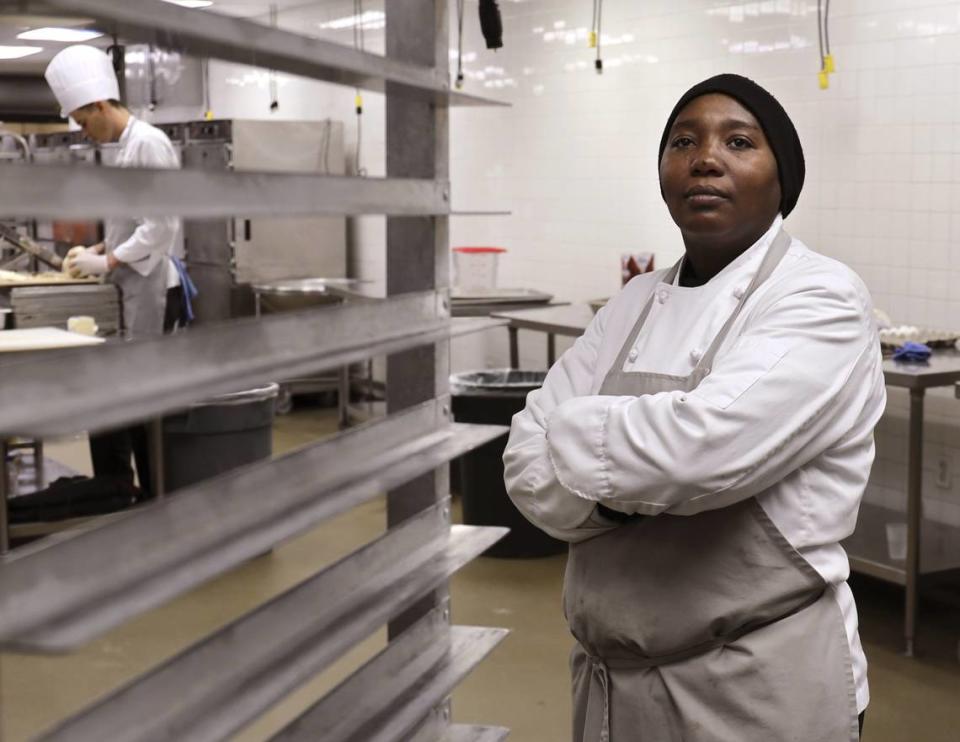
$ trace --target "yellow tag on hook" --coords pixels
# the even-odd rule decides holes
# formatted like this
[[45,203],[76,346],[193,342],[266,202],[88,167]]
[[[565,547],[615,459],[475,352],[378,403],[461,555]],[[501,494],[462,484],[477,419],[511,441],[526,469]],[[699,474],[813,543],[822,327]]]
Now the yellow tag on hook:
[[212,110],[206,110],[204,114],[204,118],[209,121],[214,119],[214,115]]
[[596,31],[590,31],[589,36],[589,48],[596,48],[597,44],[597,35]]
[[824,68],[827,73],[832,74],[836,72],[835,63],[832,54],[827,54],[824,58]]
[[821,70],[818,74],[819,85],[820,89],[825,90],[829,88],[829,76],[826,70]]

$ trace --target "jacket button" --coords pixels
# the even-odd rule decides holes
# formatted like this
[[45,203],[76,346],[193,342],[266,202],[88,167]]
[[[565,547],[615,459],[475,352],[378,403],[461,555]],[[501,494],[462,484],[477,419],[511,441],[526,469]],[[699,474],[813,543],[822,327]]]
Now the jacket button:
[[697,348],[690,351],[690,357],[693,362],[698,362],[702,356],[702,351]]
[[636,360],[638,356],[638,351],[634,348],[629,351],[628,356],[628,360],[632,362]]
[[665,303],[668,297],[668,293],[664,290],[659,290],[657,296],[658,300],[661,304]]
[[733,290],[733,294],[735,298],[739,300],[743,297],[745,293],[745,289],[741,287],[738,287]]

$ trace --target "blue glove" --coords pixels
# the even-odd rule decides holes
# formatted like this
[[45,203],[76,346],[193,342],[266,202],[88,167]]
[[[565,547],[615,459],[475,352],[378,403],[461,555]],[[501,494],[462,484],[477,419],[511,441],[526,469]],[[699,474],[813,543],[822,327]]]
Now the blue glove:
[[926,345],[909,341],[897,348],[893,356],[894,360],[922,362],[927,360],[931,354],[931,349]]

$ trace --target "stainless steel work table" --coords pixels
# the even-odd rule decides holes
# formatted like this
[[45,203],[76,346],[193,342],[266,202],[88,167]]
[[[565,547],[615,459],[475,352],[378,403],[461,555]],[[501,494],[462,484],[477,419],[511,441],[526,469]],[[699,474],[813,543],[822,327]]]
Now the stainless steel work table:
[[[908,474],[906,495],[907,555],[905,560],[893,560],[887,551],[886,524],[903,519],[901,513],[867,503],[862,504],[856,531],[845,543],[852,570],[905,587],[905,617],[904,630],[906,655],[913,656],[917,621],[918,593],[921,582],[933,582],[960,577],[960,529],[922,518],[922,477],[924,400],[927,388],[952,386],[960,381],[960,353],[953,351],[936,352],[927,363],[906,363],[888,359],[883,362],[884,379],[888,386],[908,389],[910,395],[909,418]],[[495,313],[490,316],[509,321],[511,367],[517,368],[519,359],[517,333],[521,329],[548,333],[548,366],[555,362],[555,335],[579,337],[595,314],[588,305],[570,305],[540,309]]]
[[523,329],[547,333],[547,366],[552,366],[556,359],[555,336],[559,335],[577,337],[582,334],[593,317],[593,311],[588,305],[570,304],[534,309],[511,311],[497,311],[490,314],[491,318],[507,320],[510,346],[510,364],[512,368],[519,368],[519,353],[518,330]]

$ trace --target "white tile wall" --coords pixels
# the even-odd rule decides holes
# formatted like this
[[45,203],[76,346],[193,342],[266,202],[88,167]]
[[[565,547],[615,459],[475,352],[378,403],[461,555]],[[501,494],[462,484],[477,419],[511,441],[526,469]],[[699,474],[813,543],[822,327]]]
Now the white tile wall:
[[[838,71],[826,92],[818,88],[816,4],[813,0],[656,0],[604,3],[605,72],[597,76],[585,39],[592,8],[585,0],[501,0],[505,30],[503,50],[484,49],[473,0],[467,0],[464,47],[468,90],[510,100],[511,109],[457,109],[451,116],[451,175],[456,209],[511,210],[511,217],[452,219],[452,244],[492,244],[507,247],[499,284],[543,289],[572,302],[610,295],[619,287],[620,253],[653,249],[660,267],[677,259],[683,247],[659,195],[655,157],[662,127],[675,100],[688,86],[722,70],[750,76],[772,91],[795,119],[807,156],[807,185],[787,228],[813,248],[845,261],[865,279],[877,304],[899,322],[960,329],[960,3],[956,0],[848,0],[832,3],[831,41]],[[949,390],[933,396],[925,491],[929,513],[960,526],[960,405]],[[889,410],[878,431],[878,458],[869,497],[895,507],[903,502],[906,402],[903,393],[891,391]],[[351,119],[352,92],[290,79],[281,90],[281,115]],[[356,270],[375,279],[383,276],[383,221],[362,220],[354,242]],[[265,115],[265,92],[259,82],[243,90],[218,82],[213,94],[218,115]],[[505,363],[506,333],[490,332],[480,340],[455,342],[454,359],[459,367]],[[368,95],[365,123],[365,162],[370,174],[383,174],[383,105]],[[524,365],[543,365],[544,338],[521,334]],[[939,456],[949,459],[953,478],[949,489],[937,488],[931,477]],[[325,3],[326,18],[349,14],[349,3]],[[369,30],[368,43],[382,50],[382,31]],[[323,33],[350,44],[352,31]]]

